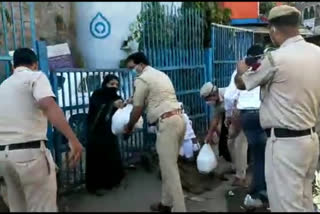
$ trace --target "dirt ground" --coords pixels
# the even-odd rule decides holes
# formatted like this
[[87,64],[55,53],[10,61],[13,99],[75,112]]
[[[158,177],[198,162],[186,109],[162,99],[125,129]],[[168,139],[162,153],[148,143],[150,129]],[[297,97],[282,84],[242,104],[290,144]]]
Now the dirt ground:
[[[139,212],[150,212],[149,207],[153,202],[157,202],[160,200],[161,188],[161,182],[156,171],[151,173],[146,171],[140,167],[136,167],[138,168],[130,170],[127,177],[119,188],[109,191],[105,195],[100,197],[88,194],[84,189],[59,198],[59,209],[63,212],[84,212],[89,211],[94,212],[98,211],[105,212],[128,212],[132,211]],[[187,211],[192,212],[245,212],[242,205],[246,190],[237,188],[231,186],[232,178],[233,178],[231,174],[225,174],[229,181],[223,181],[215,177],[212,180],[212,188],[211,190],[199,195],[195,195],[185,192]],[[219,168],[215,171],[220,172],[229,170],[229,165],[224,161],[219,161]],[[6,207],[0,199],[0,212],[8,212]],[[230,189],[235,195],[232,196],[228,195]],[[266,210],[258,210],[262,212]]]

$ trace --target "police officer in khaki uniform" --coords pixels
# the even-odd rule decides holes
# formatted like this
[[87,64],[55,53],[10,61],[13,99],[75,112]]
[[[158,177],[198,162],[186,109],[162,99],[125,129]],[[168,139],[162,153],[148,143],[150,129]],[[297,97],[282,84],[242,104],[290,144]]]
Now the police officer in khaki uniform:
[[14,66],[14,73],[0,85],[0,95],[1,99],[0,106],[0,178],[5,182],[5,197],[11,212],[57,212],[57,186],[55,169],[55,164],[50,152],[46,147],[48,118],[53,125],[66,136],[71,147],[71,164],[75,164],[80,158],[82,147],[64,117],[63,113],[54,100],[55,96],[51,89],[50,83],[44,73],[37,71],[37,58],[35,54],[31,49],[25,48],[15,50],[13,58]]
[[207,82],[201,87],[200,92],[200,96],[205,100],[206,104],[211,105],[214,109],[214,116],[212,120],[206,137],[205,142],[211,143],[216,142],[219,135],[219,141],[218,145],[219,151],[219,156],[222,156],[226,161],[231,162],[231,156],[228,148],[227,141],[228,128],[224,124],[225,117],[224,96],[225,88],[218,88],[211,83],[212,82]]
[[[207,104],[214,106],[214,117],[211,122],[205,141],[210,142],[218,141],[215,139],[219,138],[219,155],[223,157],[226,161],[231,161],[233,170],[234,168],[236,172],[235,181],[231,184],[237,186],[241,186],[248,187],[245,179],[246,175],[247,161],[247,144],[246,139],[239,127],[238,122],[236,118],[236,112],[234,111],[231,124],[228,123],[227,118],[232,110],[227,104],[226,106],[225,97],[226,92],[230,86],[226,88],[218,88],[211,83],[212,82],[207,82],[201,87],[200,92],[200,96],[205,100]],[[219,177],[223,180],[226,179],[222,173]]]
[[299,34],[300,12],[294,7],[284,5],[275,7],[269,12],[269,19],[270,37],[274,44],[280,47],[276,50],[268,53],[261,62],[260,68],[253,72],[242,60],[238,64],[238,73],[235,79],[236,84],[239,89],[251,90],[260,85],[261,93],[260,123],[267,133],[268,139],[266,149],[266,160],[265,171],[268,195],[271,211],[276,212],[314,212],[312,197],[312,183],[318,160],[319,150],[319,141],[314,129],[319,113],[320,92],[319,88],[320,76],[320,48],[306,41]]
[[131,55],[127,58],[127,67],[130,69],[135,69],[138,75],[135,82],[135,90],[133,98],[133,108],[129,122],[126,127],[126,133],[131,133],[136,123],[140,117],[145,107],[146,109],[148,124],[155,124],[157,127],[157,136],[156,147],[159,157],[159,161],[162,178],[162,198],[161,203],[157,203],[151,206],[151,211],[171,211],[171,206],[173,206],[173,211],[178,212],[184,212],[186,211],[184,198],[180,178],[177,162],[180,148],[183,141],[186,128],[185,122],[181,113],[181,107],[177,99],[174,87],[170,79],[166,74],[151,67],[146,57],[143,53],[139,52]]

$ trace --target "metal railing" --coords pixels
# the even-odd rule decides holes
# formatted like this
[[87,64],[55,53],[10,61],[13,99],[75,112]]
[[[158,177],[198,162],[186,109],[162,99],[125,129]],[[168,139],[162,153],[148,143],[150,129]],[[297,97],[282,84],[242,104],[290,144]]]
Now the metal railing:
[[[104,76],[108,74],[115,74],[120,78],[121,88],[119,92],[122,98],[126,99],[133,95],[133,76],[128,70],[124,69],[63,69],[52,72],[50,77],[58,102],[71,126],[85,149],[87,143],[86,134],[86,118],[88,111],[89,103],[89,99],[95,89],[100,87]],[[171,79],[176,89],[178,99],[183,102],[185,107],[194,123],[193,124],[196,133],[201,134],[206,131],[207,123],[206,113],[204,111],[205,104],[201,99],[198,92],[204,78],[204,73],[202,68],[186,70],[188,69],[167,70],[165,71]],[[56,163],[60,169],[58,175],[59,187],[59,191],[64,192],[68,191],[84,183],[85,179],[85,150],[79,165],[75,169],[71,169],[67,164],[66,160],[68,157],[68,148],[66,139],[57,132],[52,130],[52,136],[49,136],[49,147],[54,155]],[[122,158],[125,165],[128,165],[140,161],[140,155],[144,152],[150,152],[155,151],[155,139],[153,135],[148,133],[148,128],[145,122],[143,130],[138,130],[126,141],[119,139],[119,145]]]
[[212,65],[212,78],[214,83],[219,87],[224,87],[228,86],[231,76],[234,71],[236,67],[236,63],[245,56],[248,48],[253,45],[254,39],[254,35],[253,31],[235,27],[216,24],[212,23],[212,32],[211,36],[212,44],[212,50],[210,58]]
[[209,81],[204,60],[204,15],[201,10],[193,9],[189,9],[173,5],[162,5],[158,2],[143,2],[141,11],[142,35],[142,49],[150,61],[152,66],[166,73],[171,79],[176,90],[179,101],[183,103],[187,110],[190,117],[193,121],[194,127],[198,134],[206,130],[208,119],[206,112],[207,109],[204,102],[200,97],[199,92],[201,87],[205,82]]
[[[50,73],[50,80],[56,95],[58,104],[62,108],[67,120],[82,144],[86,149],[87,139],[87,116],[89,108],[89,100],[94,90],[100,88],[104,77],[108,74],[113,74],[119,77],[121,85],[119,92],[119,95],[124,99],[128,99],[133,93],[133,75],[125,69],[60,69]],[[48,136],[49,140],[48,144],[50,149],[54,155],[55,161],[59,168],[58,178],[59,184],[59,191],[64,192],[68,191],[84,183],[85,179],[85,148],[79,164],[75,169],[71,169],[67,163],[69,147],[68,148],[67,140],[58,132],[53,130],[50,132],[52,136]],[[145,150],[153,146],[145,143],[143,130],[137,130],[126,142],[119,137],[119,145],[122,158],[125,165],[128,165],[137,161],[138,155]]]
[[1,15],[0,20],[1,29],[0,34],[0,83],[4,80],[11,75],[12,63],[11,64],[12,56],[9,52],[21,47],[32,47],[36,52],[36,45],[35,47],[36,39],[35,19],[34,14],[34,2],[0,2],[0,11]]

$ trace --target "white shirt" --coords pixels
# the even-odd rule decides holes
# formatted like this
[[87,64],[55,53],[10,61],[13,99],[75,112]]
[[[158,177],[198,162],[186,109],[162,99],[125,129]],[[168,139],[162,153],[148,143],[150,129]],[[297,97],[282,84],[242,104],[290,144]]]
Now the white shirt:
[[235,102],[237,102],[237,106],[236,106],[238,110],[242,110],[259,109],[261,104],[260,97],[260,87],[257,87],[249,91],[243,90],[238,90],[234,82],[234,79],[236,75],[237,71],[235,70],[232,75],[229,86],[227,88],[224,97],[225,103],[226,115],[227,117],[232,115],[232,111],[234,107]]
[[184,140],[188,140],[191,139],[196,138],[194,131],[192,127],[192,121],[191,121],[186,113],[183,113],[183,116],[186,123],[186,130],[184,138]]
[[230,82],[228,86],[225,90],[224,99],[224,105],[226,112],[226,117],[230,117],[232,116],[232,112],[235,107],[235,102],[237,101],[240,94],[240,90],[238,90],[234,82],[234,79],[237,72],[234,72],[231,77],[231,78]]

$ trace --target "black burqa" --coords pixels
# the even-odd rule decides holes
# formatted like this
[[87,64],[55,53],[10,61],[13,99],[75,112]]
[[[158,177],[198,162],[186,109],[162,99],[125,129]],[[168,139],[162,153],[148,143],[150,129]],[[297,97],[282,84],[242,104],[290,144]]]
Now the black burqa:
[[88,117],[88,141],[86,155],[86,187],[89,192],[94,192],[101,189],[110,189],[120,184],[124,176],[124,169],[122,163],[117,137],[111,132],[111,123],[112,117],[117,108],[113,106],[113,102],[122,98],[117,93],[117,88],[110,88],[106,87],[107,83],[115,79],[119,81],[117,77],[113,75],[107,75],[102,83],[102,87],[94,92],[90,98],[90,101]]

